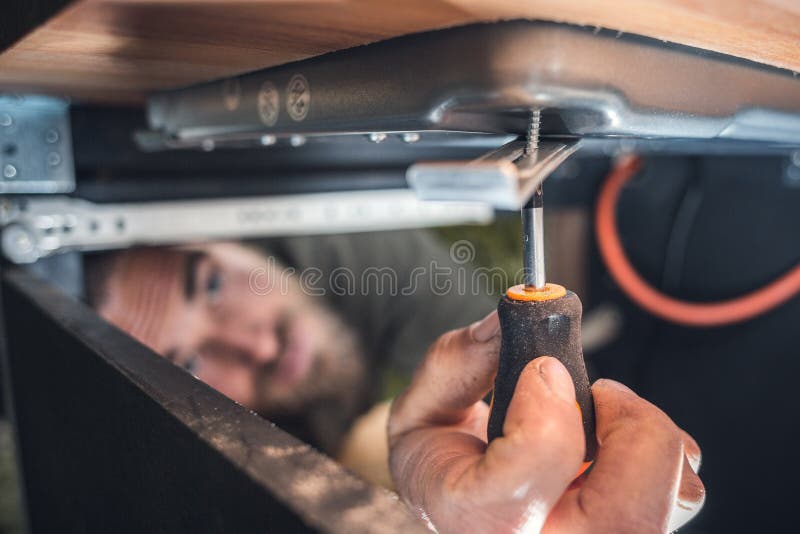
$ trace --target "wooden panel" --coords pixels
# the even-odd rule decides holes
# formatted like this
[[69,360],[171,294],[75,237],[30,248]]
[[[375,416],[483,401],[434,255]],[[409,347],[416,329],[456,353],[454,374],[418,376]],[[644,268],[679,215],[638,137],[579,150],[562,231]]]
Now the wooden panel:
[[38,89],[109,101],[137,100],[147,90],[175,87],[283,63],[399,35],[474,22],[514,18],[546,19],[609,28],[722,52],[789,69],[800,71],[800,3],[795,0],[617,0],[613,3],[603,0],[274,0],[79,0],[0,56],[0,86],[7,88]]

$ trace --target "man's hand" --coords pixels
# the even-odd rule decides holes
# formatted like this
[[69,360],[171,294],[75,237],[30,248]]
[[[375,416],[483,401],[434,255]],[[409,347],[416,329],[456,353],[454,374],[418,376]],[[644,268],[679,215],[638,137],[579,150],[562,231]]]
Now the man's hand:
[[431,348],[408,389],[394,402],[389,423],[390,466],[398,493],[440,532],[629,532],[639,534],[674,530],[696,515],[704,501],[704,487],[696,474],[701,454],[696,442],[657,408],[617,382],[599,379],[593,386],[599,448],[593,468],[574,481],[582,465],[585,447],[580,415],[576,405],[574,387],[566,369],[555,358],[543,357],[531,361],[520,376],[504,425],[504,436],[486,445],[486,431],[489,408],[481,399],[491,390],[497,368],[500,339],[496,313],[471,326],[445,334]]

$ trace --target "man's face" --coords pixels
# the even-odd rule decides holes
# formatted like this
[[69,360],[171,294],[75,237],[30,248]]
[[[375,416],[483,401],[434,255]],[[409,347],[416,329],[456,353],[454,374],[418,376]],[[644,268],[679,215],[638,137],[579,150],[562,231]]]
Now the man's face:
[[293,276],[287,276],[282,267],[253,250],[234,244],[215,244],[190,249],[136,249],[122,252],[114,259],[98,311],[103,317],[234,400],[265,415],[297,414],[309,402],[348,394],[361,376],[363,368],[362,356],[354,333],[341,319],[319,301],[304,294]]

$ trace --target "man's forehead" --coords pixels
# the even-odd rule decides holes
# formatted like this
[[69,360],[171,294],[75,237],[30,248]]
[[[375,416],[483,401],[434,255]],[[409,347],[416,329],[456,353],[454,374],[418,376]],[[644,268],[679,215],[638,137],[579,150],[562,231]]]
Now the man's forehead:
[[167,248],[144,248],[122,251],[115,259],[107,280],[106,297],[99,310],[101,315],[152,348],[159,348],[170,318],[182,303],[187,263],[191,255],[189,251]]

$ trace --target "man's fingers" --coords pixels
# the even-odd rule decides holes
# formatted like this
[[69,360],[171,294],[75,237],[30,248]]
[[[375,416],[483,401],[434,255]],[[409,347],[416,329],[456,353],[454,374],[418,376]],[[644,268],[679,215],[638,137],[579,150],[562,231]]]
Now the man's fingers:
[[393,416],[390,422],[390,437],[421,426],[444,425],[461,423],[471,413],[476,412],[471,408],[491,390],[498,365],[500,337],[500,329],[496,310],[481,320],[468,327],[446,333],[433,344],[425,359],[416,372],[410,386],[393,404]]
[[541,505],[540,512],[544,513],[543,522],[547,512],[554,505],[573,479],[581,464],[584,454],[585,443],[579,410],[576,405],[574,385],[568,372],[558,360],[550,357],[541,357],[529,363],[520,375],[504,424],[504,435],[491,443],[482,462],[476,466],[479,487],[493,487],[498,499],[510,499],[522,500],[534,498]]
[[668,531],[671,532],[681,527],[697,515],[704,505],[705,499],[705,490],[704,486],[687,457],[684,460],[680,484],[678,494],[673,506],[669,520]]
[[581,487],[580,504],[590,523],[608,521],[607,527],[627,525],[631,532],[663,532],[667,527],[673,506],[677,499],[684,465],[684,437],[680,430],[665,414],[621,384],[608,380],[599,380],[593,385],[599,447],[595,465]]

